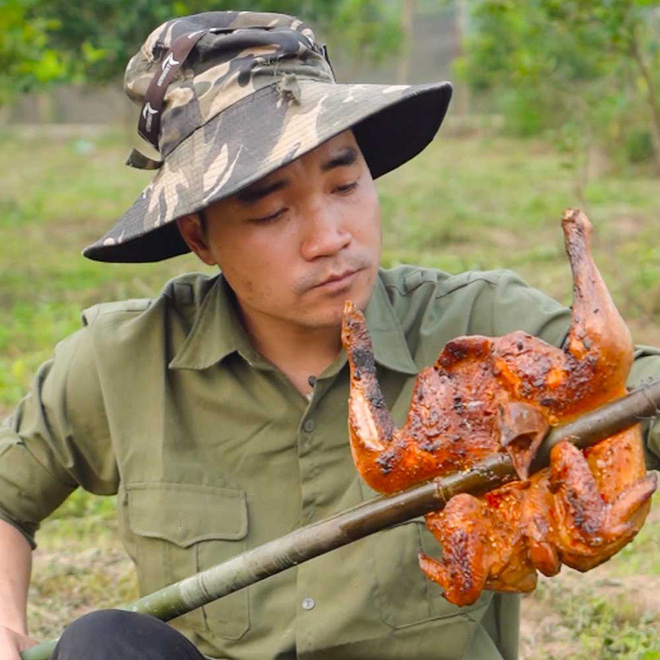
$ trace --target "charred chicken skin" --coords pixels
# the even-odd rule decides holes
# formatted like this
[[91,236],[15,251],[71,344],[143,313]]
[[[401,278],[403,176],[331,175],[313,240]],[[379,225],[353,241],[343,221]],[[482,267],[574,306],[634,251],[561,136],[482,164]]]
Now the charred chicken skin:
[[451,499],[443,511],[427,514],[425,523],[443,547],[440,561],[420,554],[420,565],[425,574],[444,588],[444,598],[459,606],[475,603],[483,589],[526,592],[536,587],[537,570],[548,576],[556,574],[563,563],[584,572],[606,560],[633,538],[644,522],[656,484],[655,475],[646,475],[640,426],[636,426],[607,439],[583,452],[566,441],[552,448],[550,466],[529,476],[529,466],[549,426],[564,423],[626,393],[625,383],[633,358],[633,342],[593,261],[590,250],[591,225],[583,213],[569,208],[563,215],[562,225],[574,282],[571,330],[564,348],[556,348],[521,331],[497,338],[474,336],[456,338],[444,347],[435,365],[424,369],[416,380],[406,424],[397,430],[377,382],[371,342],[363,314],[349,302],[344,311],[342,339],[350,364],[349,432],[352,454],[359,473],[373,489],[385,493],[396,492],[432,478],[466,469],[494,452],[509,452],[520,479],[478,498],[464,493]]

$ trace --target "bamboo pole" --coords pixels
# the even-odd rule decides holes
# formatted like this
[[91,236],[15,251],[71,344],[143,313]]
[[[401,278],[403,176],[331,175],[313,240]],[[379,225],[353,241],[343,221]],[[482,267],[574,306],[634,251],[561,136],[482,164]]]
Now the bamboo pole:
[[[509,455],[497,454],[464,471],[439,478],[391,496],[375,498],[320,522],[307,526],[241,554],[225,562],[155,592],[119,609],[150,614],[166,622],[206,604],[299,564],[399,523],[442,508],[457,493],[468,492],[477,495],[517,478]],[[660,379],[633,391],[626,396],[588,413],[571,423],[553,428],[546,437],[532,466],[533,472],[548,464],[550,448],[562,440],[568,440],[581,448],[586,448],[642,420],[660,415]],[[48,660],[58,640],[52,640],[22,652],[22,660]]]

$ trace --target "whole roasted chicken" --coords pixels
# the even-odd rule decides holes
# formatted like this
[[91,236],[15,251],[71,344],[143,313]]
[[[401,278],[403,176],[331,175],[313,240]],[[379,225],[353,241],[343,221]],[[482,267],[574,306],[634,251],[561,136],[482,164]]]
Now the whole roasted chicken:
[[384,493],[393,493],[438,476],[466,469],[495,452],[508,452],[520,478],[479,498],[463,493],[452,498],[442,512],[428,513],[425,522],[442,546],[442,559],[436,560],[420,553],[419,563],[426,576],[443,586],[445,599],[460,606],[475,602],[483,590],[526,592],[536,587],[537,570],[548,576],[556,574],[563,563],[584,572],[608,559],[634,537],[644,522],[656,484],[655,475],[646,475],[639,424],[583,451],[564,441],[551,450],[550,467],[528,476],[531,461],[548,428],[622,396],[634,353],[631,338],[593,261],[590,250],[590,222],[581,211],[569,209],[563,214],[562,225],[574,281],[571,330],[564,348],[559,349],[521,331],[497,338],[478,336],[461,337],[447,343],[435,364],[418,374],[405,427],[396,429],[377,382],[372,347],[363,314],[349,302],[344,311],[342,339],[350,364],[349,432],[353,457],[359,473],[371,488]]

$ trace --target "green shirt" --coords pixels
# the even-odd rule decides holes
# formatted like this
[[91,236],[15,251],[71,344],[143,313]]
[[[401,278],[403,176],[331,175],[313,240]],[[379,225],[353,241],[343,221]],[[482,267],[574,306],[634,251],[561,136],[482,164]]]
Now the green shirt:
[[[348,372],[343,351],[317,380],[310,401],[299,393],[282,373],[253,350],[235,313],[230,290],[223,278],[187,275],[169,283],[159,298],[98,305],[84,313],[84,328],[58,345],[54,359],[41,367],[32,390],[0,432],[0,516],[20,529],[32,543],[38,524],[78,486],[98,494],[119,494],[119,520],[126,550],[136,564],[141,593],[147,593],[305,525],[324,519],[375,495],[357,476],[347,441]],[[474,606],[459,609],[447,603],[417,567],[419,549],[435,555],[439,549],[420,518],[397,526],[286,571],[186,615],[175,622],[207,656],[251,660],[268,658],[493,659],[517,657],[519,597],[485,592]],[[569,326],[570,312],[504,271],[455,275],[402,266],[381,273],[366,312],[383,392],[398,424],[404,422],[416,373],[434,361],[445,343],[456,336],[473,334],[500,335],[519,328],[560,346]],[[642,348],[639,352],[632,380],[660,374],[660,356]],[[660,452],[660,424],[646,440],[656,466]]]

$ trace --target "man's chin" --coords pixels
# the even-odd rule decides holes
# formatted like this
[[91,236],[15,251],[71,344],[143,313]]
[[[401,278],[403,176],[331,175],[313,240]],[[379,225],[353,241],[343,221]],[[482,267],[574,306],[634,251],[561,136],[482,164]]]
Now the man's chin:
[[306,324],[308,327],[325,328],[340,328],[342,323],[344,307],[346,302],[350,301],[358,307],[362,312],[366,307],[369,299],[362,296],[356,296],[355,298],[347,297],[337,301],[336,303],[322,310],[317,309],[307,317]]
[[354,284],[343,291],[328,295],[314,301],[307,301],[309,305],[304,316],[304,322],[307,326],[320,328],[341,327],[343,311],[346,302],[350,301],[360,309],[364,311],[371,297],[377,272],[365,269],[358,277]]
[[308,328],[321,330],[324,329],[340,329],[342,323],[343,303],[341,309],[329,311],[325,311],[322,313],[318,313],[308,316],[305,320],[305,324]]

